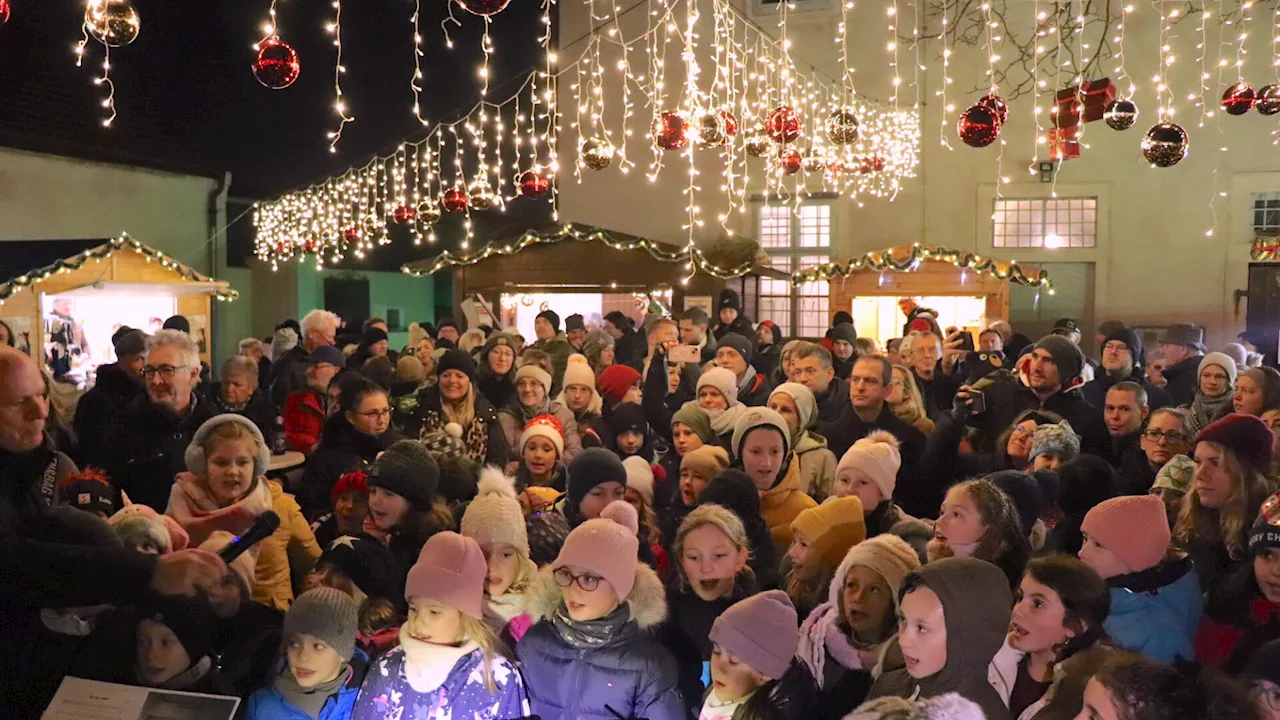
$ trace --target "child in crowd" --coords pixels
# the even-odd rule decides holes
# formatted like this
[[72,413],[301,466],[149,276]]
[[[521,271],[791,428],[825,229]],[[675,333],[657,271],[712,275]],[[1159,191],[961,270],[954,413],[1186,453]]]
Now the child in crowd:
[[[685,403],[672,414],[670,423],[671,441],[670,450],[659,461],[666,474],[667,482],[655,487],[655,509],[665,521],[668,510],[680,511],[682,507],[680,479],[683,459],[689,453],[715,443],[718,438],[712,429],[709,415],[694,403]],[[678,520],[671,528],[678,527]],[[664,535],[667,528],[664,523]]]
[[785,420],[776,412],[767,408],[753,407],[743,411],[734,427],[731,446],[735,457],[735,466],[743,469],[753,482],[760,494],[762,514],[768,524],[778,553],[784,553],[789,549],[792,538],[791,523],[800,512],[817,504],[802,488],[798,466],[792,462],[789,441],[790,434]]
[[519,440],[521,459],[516,470],[516,486],[521,488],[531,486],[551,487],[563,493],[567,484],[567,470],[562,461],[564,445],[561,422],[552,415],[540,415],[530,420],[525,427]]
[[897,631],[898,589],[906,575],[921,567],[915,550],[897,535],[881,534],[853,546],[844,557],[832,578],[826,600],[809,614],[800,631],[798,654],[812,671],[821,692],[822,716],[840,718],[858,705],[867,695],[874,680],[882,674],[886,656]]
[[724,470],[729,465],[729,455],[723,448],[713,445],[703,445],[685,453],[680,459],[677,487],[678,495],[674,503],[667,508],[659,519],[659,523],[664,543],[671,543],[683,520],[698,504],[698,496],[710,480]]
[[189,535],[175,519],[168,515],[161,515],[148,506],[139,504],[129,504],[110,517],[108,522],[115,530],[125,547],[147,554],[160,555],[186,548],[190,541]]
[[530,547],[522,509],[517,498],[513,480],[494,467],[486,467],[481,473],[478,496],[468,507],[461,520],[461,534],[476,541],[484,554],[488,569],[485,579],[485,600],[483,617],[486,625],[508,646],[513,646],[524,634],[532,622],[526,610],[530,586],[536,578],[537,566],[529,559]]
[[1101,720],[1263,720],[1253,701],[1240,685],[1193,666],[1172,667],[1156,663],[1144,657],[1124,654],[1107,661],[1089,681],[1085,688],[1083,708],[1079,717]]
[[665,579],[668,575],[670,564],[668,555],[663,544],[664,540],[653,506],[655,480],[655,473],[665,473],[660,465],[652,465],[639,456],[633,455],[624,459],[623,464],[627,472],[627,486],[624,492],[624,500],[635,508],[639,519],[638,537],[641,543],[640,558],[651,565]]
[[1249,549],[1252,561],[1208,589],[1205,611],[1195,638],[1196,659],[1214,668],[1222,668],[1231,673],[1239,672],[1252,651],[1268,641],[1280,637],[1280,494],[1273,494],[1262,506],[1249,534]]
[[404,595],[410,611],[400,633],[400,646],[387,652],[370,668],[351,716],[354,720],[382,720],[388,717],[411,717],[417,720],[443,720],[448,717],[472,720],[514,720],[532,715],[520,672],[503,654],[501,642],[483,621],[485,579],[488,572],[484,554],[475,540],[446,530],[428,539],[407,578]]
[[810,430],[810,425],[817,414],[816,400],[810,389],[798,383],[788,382],[776,387],[769,396],[767,406],[782,416],[786,421],[790,431],[790,443],[794,451],[794,462],[799,462],[802,488],[819,503],[830,493],[832,479],[836,473],[836,458],[828,448],[826,439]]
[[212,656],[212,618],[208,605],[203,599],[180,596],[151,595],[138,609],[138,618],[132,683],[146,687],[219,695],[235,695],[235,691],[221,676]]
[[710,636],[713,647],[711,663],[711,685],[699,714],[699,720],[733,720],[737,718],[775,717],[796,720],[814,717],[818,706],[814,680],[805,664],[794,655],[798,637],[796,612],[784,592],[772,590],[743,599],[731,606],[714,621]]
[[398,643],[398,627],[402,621],[391,598],[401,582],[392,576],[395,570],[392,556],[384,544],[366,535],[346,536],[336,538],[330,542],[305,581],[305,589],[309,591],[318,587],[332,587],[349,595],[359,604],[357,641],[360,648],[372,658]]
[[622,458],[638,455],[648,462],[652,462],[653,452],[648,423],[642,407],[635,403],[623,403],[614,408],[609,420],[614,443],[609,447]]
[[1077,555],[1083,544],[1081,529],[1085,516],[1094,506],[1118,494],[1118,482],[1115,470],[1104,459],[1086,454],[1060,466],[1057,470],[1059,484],[1055,504],[1060,515],[1056,523],[1046,535],[1045,551]]
[[312,531],[320,547],[325,548],[335,539],[342,536],[357,535],[363,532],[369,513],[368,499],[369,491],[367,483],[368,475],[366,469],[361,468],[342,475],[335,485],[331,494],[333,504],[331,512],[319,516],[312,524]]
[[309,566],[299,569],[303,574],[320,554],[321,550],[294,497],[286,493],[279,483],[265,479],[269,453],[259,428],[246,418],[235,414],[222,414],[207,420],[196,432],[185,456],[188,472],[178,474],[169,499],[167,514],[175,518],[190,535],[192,544],[202,544],[217,529],[237,535],[247,530],[256,517],[271,509],[280,517],[280,526],[271,536],[253,548],[256,558],[256,575],[252,584],[253,600],[282,610],[287,609],[293,598],[290,557],[307,562]]
[[579,455],[568,467],[567,493],[557,504],[572,529],[587,520],[598,518],[603,508],[615,500],[624,500],[627,477],[627,470],[617,455],[601,448],[590,448]]
[[353,664],[358,611],[356,599],[334,588],[320,587],[306,592],[297,599],[284,619],[285,652],[287,663],[269,686],[259,690],[249,697],[244,710],[245,720],[350,720],[363,679],[363,658],[358,672]]
[[367,482],[370,488],[370,518],[377,529],[388,534],[388,547],[395,563],[393,576],[402,582],[417,559],[423,545],[435,533],[455,526],[452,513],[437,497],[440,473],[439,468],[426,446],[417,441],[403,440],[391,446],[375,460]]
[[1147,495],[1116,497],[1099,504],[1088,513],[1082,526],[1084,544],[1079,554],[1081,560],[1106,581],[1111,590],[1111,609],[1103,628],[1117,645],[1165,663],[1194,659],[1192,640],[1204,605],[1190,556],[1169,548],[1170,536],[1164,504],[1160,498]]
[[601,447],[601,439],[593,428],[601,416],[604,401],[596,388],[595,375],[587,359],[581,354],[575,353],[569,356],[564,374],[563,389],[555,401],[573,412],[583,447]]
[[1080,439],[1066,419],[1056,423],[1039,425],[1035,428],[1030,451],[1028,472],[1043,469],[1056,469],[1059,465],[1077,458],[1080,453]]
[[1171,529],[1175,526],[1181,507],[1198,467],[1194,460],[1185,455],[1178,454],[1171,457],[1157,473],[1149,493],[1160,498],[1164,502]]
[[1002,569],[986,561],[970,557],[952,557],[935,561],[906,576],[899,591],[899,642],[906,667],[882,674],[870,691],[871,698],[889,695],[914,699],[956,692],[979,705],[988,720],[1010,720],[1010,714],[999,694],[988,681],[988,665],[1002,646],[1008,630],[1013,597]]
[[875,536],[887,532],[897,523],[910,518],[892,500],[901,463],[900,444],[890,432],[874,429],[867,436],[856,441],[839,461],[832,487],[832,495],[839,498],[854,496],[860,498],[865,516],[865,525],[868,536]]
[[[515,648],[527,683],[533,713],[545,718],[561,718],[683,720],[686,712],[677,691],[677,672],[670,654],[649,631],[667,616],[663,587],[653,569],[638,561],[638,541],[632,529],[603,517],[583,522],[569,534],[555,562],[540,573],[532,609],[537,620]],[[622,502],[618,512],[629,511],[634,524],[634,509]]]
[[698,496],[699,506],[710,503],[719,505],[729,510],[742,520],[750,543],[749,564],[761,589],[774,589],[780,587],[780,554],[776,548],[767,523],[762,515],[760,495],[753,482],[743,471],[729,467],[713,478]]
[[785,582],[785,589],[797,611],[804,617],[827,598],[832,578],[848,550],[866,538],[866,532],[861,501],[853,496],[832,500],[822,505],[804,510],[791,523],[793,539],[787,556],[792,565]]
[[970,480],[951,487],[944,500],[939,517],[934,525],[934,539],[929,542],[928,553],[930,561],[952,556],[973,557],[993,563],[1003,570],[1011,587],[1020,582],[1023,570],[1030,553],[1029,541],[1022,531],[1016,508],[1007,496],[987,480]]

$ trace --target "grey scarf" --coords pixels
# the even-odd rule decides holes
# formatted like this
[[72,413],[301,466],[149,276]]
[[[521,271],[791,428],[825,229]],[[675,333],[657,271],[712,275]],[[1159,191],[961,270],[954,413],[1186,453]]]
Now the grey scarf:
[[1198,391],[1191,405],[1191,409],[1194,419],[1196,434],[1210,424],[1233,411],[1233,392],[1229,390],[1216,397],[1209,397]]
[[332,681],[309,688],[304,688],[299,685],[287,666],[273,681],[273,688],[282,695],[286,702],[302,711],[309,717],[318,720],[329,698],[335,694],[350,680],[352,669],[348,662],[344,664]]
[[589,649],[603,646],[616,637],[631,618],[629,605],[624,602],[615,611],[600,619],[589,621],[577,621],[570,618],[564,603],[557,609],[552,619],[554,628],[565,642],[576,649]]

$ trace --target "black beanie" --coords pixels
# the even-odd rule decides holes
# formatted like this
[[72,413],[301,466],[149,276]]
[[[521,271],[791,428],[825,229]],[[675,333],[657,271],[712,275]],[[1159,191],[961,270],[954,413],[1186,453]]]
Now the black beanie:
[[610,415],[609,424],[616,436],[625,432],[636,432],[647,435],[649,428],[645,415],[641,405],[631,402],[618,404]]
[[428,510],[434,503],[440,480],[440,471],[438,465],[425,445],[415,440],[400,440],[379,455],[371,467],[367,483],[370,488],[382,488],[403,497],[418,510]]
[[1144,363],[1143,350],[1143,344],[1140,335],[1131,329],[1124,327],[1120,327],[1107,333],[1103,342],[1103,348],[1109,341],[1117,341],[1124,342],[1127,346],[1131,354],[1134,367],[1142,367]]
[[366,595],[372,598],[395,599],[391,581],[394,573],[394,561],[387,547],[377,540],[362,535],[358,536],[342,536],[331,541],[318,560],[317,567],[329,564],[344,574]]
[[367,347],[382,341],[389,340],[387,332],[377,327],[370,327],[363,332],[363,344]]
[[761,509],[758,490],[750,477],[742,470],[735,468],[727,468],[709,481],[697,497],[698,505],[713,503],[731,510],[745,523],[749,523],[752,519],[761,517]]
[[738,293],[731,289],[725,288],[719,293],[717,305],[717,312],[722,309],[729,308],[737,311],[741,311],[741,303]]
[[747,338],[735,332],[729,332],[717,341],[717,346],[730,348],[739,354],[748,365],[752,362],[752,342]]
[[1013,470],[1006,470],[990,474],[985,479],[993,484],[1010,498],[1017,510],[1023,535],[1029,537],[1044,508],[1044,499],[1039,485],[1032,476],[1024,472]]
[[474,377],[475,371],[475,364],[470,354],[457,348],[448,348],[437,362],[436,367],[437,375],[442,376],[447,370],[458,370],[470,377]]
[[150,620],[163,625],[171,630],[182,645],[193,665],[212,652],[213,616],[207,600],[197,597],[150,594],[139,608],[138,621]]
[[1049,353],[1058,368],[1061,382],[1064,386],[1076,377],[1080,376],[1084,362],[1083,356],[1077,345],[1066,338],[1056,335],[1047,335],[1039,340],[1035,345],[1035,349],[1042,349]]
[[584,318],[581,314],[572,314],[565,319],[566,324],[565,326],[566,332],[571,332],[575,330],[586,330]]
[[1061,465],[1057,469],[1059,484],[1057,503],[1064,514],[1076,516],[1082,518],[1093,506],[1118,495],[1118,485],[1115,471],[1108,462],[1094,455],[1082,454],[1075,459]]
[[1262,505],[1248,535],[1248,545],[1251,555],[1256,555],[1264,549],[1271,549],[1280,548],[1280,494],[1272,494]]
[[188,319],[181,315],[174,315],[165,320],[161,329],[166,329],[179,330],[190,335],[190,324]]
[[548,309],[541,312],[535,318],[542,318],[546,319],[556,333],[560,332],[560,316],[552,310]]
[[593,447],[585,450],[572,460],[567,467],[567,492],[569,504],[575,509],[593,488],[604,483],[615,482],[625,486],[627,479],[626,468],[616,454],[603,448]]
[[853,325],[853,320],[851,314],[846,311],[837,311],[833,317],[831,325],[834,327],[843,324]]

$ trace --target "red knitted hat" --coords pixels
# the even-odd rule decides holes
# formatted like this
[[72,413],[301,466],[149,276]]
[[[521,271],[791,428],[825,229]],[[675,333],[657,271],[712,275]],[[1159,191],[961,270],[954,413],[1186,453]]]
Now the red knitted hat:
[[357,470],[341,475],[339,479],[335,484],[332,491],[331,500],[335,505],[338,498],[344,493],[350,491],[355,491],[365,495],[369,493],[367,482],[367,475],[365,471],[361,470]]
[[1238,459],[1265,474],[1270,472],[1274,435],[1271,429],[1257,417],[1236,413],[1232,413],[1214,422],[1200,432],[1195,442],[1210,442],[1219,444],[1234,452]]
[[616,364],[604,369],[600,374],[597,382],[600,393],[612,405],[619,404],[629,389],[639,381],[641,377],[640,373],[633,368],[623,365]]
[[1098,504],[1087,513],[1080,529],[1111,552],[1134,572],[1144,571],[1159,564],[1168,549],[1171,537],[1164,501],[1153,495],[1115,497]]

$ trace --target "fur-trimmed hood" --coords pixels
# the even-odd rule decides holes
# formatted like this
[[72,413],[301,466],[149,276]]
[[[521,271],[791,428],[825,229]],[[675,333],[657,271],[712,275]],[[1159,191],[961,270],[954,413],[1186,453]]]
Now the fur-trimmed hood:
[[[635,568],[635,586],[626,601],[630,606],[631,616],[641,629],[649,629],[662,623],[667,618],[667,606],[664,586],[655,571],[645,563],[637,562]],[[549,620],[563,601],[563,591],[554,579],[552,566],[548,565],[540,570],[536,579],[529,591],[526,608],[527,613],[537,621]]]

